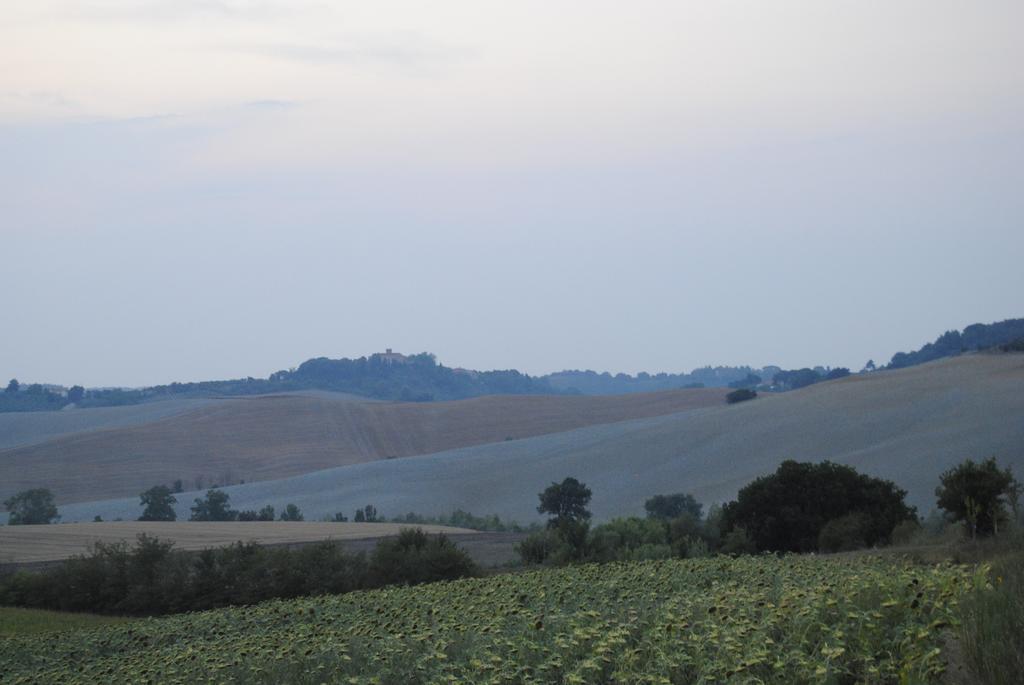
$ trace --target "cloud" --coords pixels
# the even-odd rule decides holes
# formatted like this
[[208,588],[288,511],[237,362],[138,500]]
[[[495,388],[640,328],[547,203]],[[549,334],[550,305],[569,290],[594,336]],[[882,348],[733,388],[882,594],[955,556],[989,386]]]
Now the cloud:
[[472,48],[447,45],[428,40],[419,35],[412,34],[393,36],[349,36],[322,42],[293,42],[259,43],[225,46],[224,49],[237,52],[296,62],[330,64],[351,64],[388,63],[401,66],[412,66],[427,63],[457,61],[473,57],[476,53]]
[[77,3],[73,10],[61,9],[61,16],[84,21],[146,23],[160,23],[191,20],[200,17],[206,19],[210,18],[262,20],[287,14],[291,16],[302,9],[302,2],[291,3],[230,0],[152,0],[140,2],[136,1],[109,0]]

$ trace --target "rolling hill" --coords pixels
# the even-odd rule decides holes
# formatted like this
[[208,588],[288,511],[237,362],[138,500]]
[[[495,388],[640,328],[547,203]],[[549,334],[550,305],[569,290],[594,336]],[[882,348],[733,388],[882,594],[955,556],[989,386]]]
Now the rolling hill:
[[[572,474],[593,489],[592,511],[597,518],[642,513],[644,499],[656,493],[691,492],[705,503],[727,500],[751,479],[774,470],[783,459],[837,461],[891,480],[909,491],[908,501],[925,512],[933,508],[933,492],[942,471],[965,458],[994,456],[1024,473],[1024,354],[976,354],[947,359],[906,369],[855,376],[735,405],[721,405],[670,415],[588,427],[550,435],[465,448],[422,457],[365,463],[283,479],[226,488],[236,509],[295,502],[311,518],[372,503],[385,515],[444,513],[458,507],[480,514],[494,513],[523,522],[536,520],[536,494],[551,482]],[[137,498],[61,506],[65,520],[138,516]],[[187,516],[189,504],[198,493],[179,494],[178,514]]]
[[[352,401],[351,396],[316,393],[281,394],[208,401],[191,410],[155,420],[115,428],[90,430],[0,451],[0,500],[29,487],[48,487],[60,503],[132,496],[156,484],[182,479],[186,487],[202,488],[210,485],[276,479],[339,466],[438,452],[445,450],[559,432],[592,425],[674,413],[724,403],[724,389],[695,389],[611,397],[499,395],[451,402],[397,403]],[[89,408],[78,413],[110,411]]]

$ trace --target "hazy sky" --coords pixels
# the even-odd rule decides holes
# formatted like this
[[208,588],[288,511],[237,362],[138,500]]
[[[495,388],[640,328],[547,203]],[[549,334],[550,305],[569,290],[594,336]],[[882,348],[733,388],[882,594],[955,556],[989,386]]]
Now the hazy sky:
[[681,371],[705,364],[862,365],[870,356],[879,362],[965,324],[1024,315],[1024,40],[1024,2],[896,1],[489,2],[105,1],[0,0],[0,378],[92,385],[129,385],[267,374],[314,356],[359,356],[385,348],[434,352],[446,365],[545,372],[562,369]]

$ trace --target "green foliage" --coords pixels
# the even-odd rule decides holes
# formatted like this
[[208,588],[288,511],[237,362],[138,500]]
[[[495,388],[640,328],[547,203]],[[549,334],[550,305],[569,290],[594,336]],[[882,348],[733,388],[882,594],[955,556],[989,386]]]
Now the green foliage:
[[587,546],[587,560],[601,562],[669,558],[673,556],[673,550],[669,544],[665,522],[659,519],[630,517],[614,519],[591,530]]
[[366,505],[365,507],[356,510],[353,520],[355,522],[376,522],[378,519],[378,514],[376,508],[372,505]]
[[49,524],[59,519],[52,492],[45,488],[36,488],[19,492],[4,501],[4,505],[9,514],[8,525]]
[[280,518],[281,521],[303,521],[304,517],[299,508],[294,503],[289,503],[281,513]]
[[726,400],[728,404],[733,404],[754,399],[757,397],[757,391],[745,388],[730,391],[726,396]]
[[828,521],[821,529],[818,540],[818,550],[825,552],[832,552],[851,551],[865,547],[867,532],[870,523],[868,518],[863,512],[853,512]]
[[1000,346],[1001,351],[1006,352],[1024,352],[1024,337],[1022,337]]
[[863,515],[863,543],[868,546],[888,543],[890,534],[898,522],[914,518],[916,512],[903,501],[907,493],[890,482],[860,474],[850,467],[825,461],[819,464],[784,461],[775,473],[757,479],[740,490],[736,500],[723,507],[724,530],[743,527],[758,551],[780,551],[803,552],[818,551],[820,533],[828,522],[852,514]]
[[972,537],[992,535],[1008,522],[1007,506],[1011,499],[1015,502],[1019,486],[1013,476],[1009,467],[1004,470],[999,469],[994,457],[979,463],[969,459],[943,473],[940,477],[941,485],[936,488],[937,506],[946,511],[953,520],[964,522]]
[[382,541],[368,563],[364,555],[347,555],[336,542],[322,542],[295,549],[262,547],[255,543],[241,543],[197,553],[175,552],[172,543],[141,534],[133,548],[126,543],[96,543],[88,554],[70,559],[58,567],[38,572],[22,572],[0,577],[0,604],[56,610],[108,614],[155,615],[255,603],[269,599],[344,592],[377,587],[392,583],[407,584],[452,579],[478,573],[470,557],[443,536],[426,536],[420,531],[403,530],[396,538]]
[[957,635],[974,682],[996,685],[1018,685],[1024,682],[1024,553],[1019,540],[1016,551],[995,560],[990,577],[992,582],[981,591],[965,597],[961,605],[961,619]]
[[0,607],[0,639],[41,634],[49,634],[95,628],[99,626],[122,623],[130,619],[125,618],[76,613],[67,613],[12,607]]
[[141,505],[145,508],[138,521],[176,521],[176,513],[173,506],[177,501],[169,488],[163,485],[157,485],[140,494]]
[[667,521],[678,517],[684,513],[688,513],[699,520],[702,515],[702,506],[691,494],[678,493],[669,495],[656,495],[645,502],[645,509],[649,518],[655,518]]
[[553,483],[538,495],[540,503],[536,510],[540,513],[550,515],[548,527],[558,527],[564,524],[588,520],[592,514],[585,507],[590,501],[592,494],[589,488],[574,478],[568,477],[560,483]]
[[191,508],[190,521],[233,521],[238,519],[238,512],[229,508],[229,494],[217,489],[210,489],[204,498],[195,498],[195,503]]
[[402,529],[397,537],[381,540],[370,557],[370,576],[382,584],[415,584],[476,575],[479,571],[471,558],[444,535],[429,536],[420,529]]
[[272,505],[267,505],[258,511],[252,510],[246,510],[238,512],[237,521],[273,521],[275,518],[275,509]]
[[510,532],[520,532],[533,531],[539,528],[536,523],[524,526],[514,521],[503,521],[498,515],[478,516],[460,509],[455,509],[450,515],[434,516],[424,516],[410,512],[403,516],[392,518],[390,522],[424,525],[435,525],[455,527],[481,531]]
[[902,521],[895,526],[890,537],[892,545],[906,545],[911,543],[923,533],[923,528],[916,518]]
[[933,342],[925,345],[919,350],[908,353],[898,352],[892,358],[888,368],[901,368],[916,365],[946,357],[959,355],[964,352],[993,348],[1003,344],[1009,344],[1024,337],[1024,319],[1010,319],[990,324],[975,324],[968,326],[961,332],[955,330],[945,332]]
[[722,544],[720,548],[720,552],[725,555],[729,555],[733,556],[753,554],[757,552],[757,546],[745,529],[741,526],[737,526],[728,531],[722,541]]
[[988,581],[984,573],[957,566],[924,567],[867,556],[854,559],[768,556],[585,565],[366,592],[283,601],[132,623],[89,631],[0,641],[0,661],[10,682],[65,683],[134,682],[181,683],[447,683],[512,682],[559,683],[938,683],[945,666],[946,627],[956,622],[958,605]]

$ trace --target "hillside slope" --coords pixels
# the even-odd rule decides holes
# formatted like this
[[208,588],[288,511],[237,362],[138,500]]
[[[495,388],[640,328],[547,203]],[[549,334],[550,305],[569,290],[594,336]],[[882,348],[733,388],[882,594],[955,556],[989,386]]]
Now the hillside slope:
[[[598,518],[642,513],[644,500],[654,493],[692,492],[704,503],[727,500],[753,478],[772,471],[784,459],[813,460],[831,459],[892,480],[909,491],[909,501],[927,513],[934,505],[934,489],[943,470],[967,457],[982,458],[992,455],[1024,474],[1024,354],[1002,355],[969,355],[905,369],[851,377],[744,403],[575,430],[558,434],[463,449],[412,459],[397,459],[332,469],[291,478],[228,488],[234,507],[247,508],[296,502],[310,518],[371,503],[387,517],[411,511],[426,514],[447,512],[458,507],[480,514],[493,513],[525,522],[536,520],[536,494],[551,482],[572,475],[593,489],[592,511]],[[97,513],[107,518],[137,516],[137,501],[124,500],[61,507],[66,520],[87,520]],[[184,515],[195,494],[180,495],[179,513]]]
[[186,486],[201,489],[212,484],[275,479],[343,465],[436,452],[449,449],[558,432],[591,425],[667,414],[724,403],[723,389],[699,389],[614,397],[550,396],[494,396],[452,402],[422,403],[355,402],[322,394],[273,395],[216,401],[188,413],[140,425],[75,434],[29,446],[0,451],[0,499],[28,487],[50,487],[60,503],[136,495],[154,484],[183,480]]

